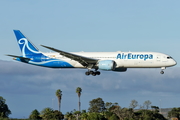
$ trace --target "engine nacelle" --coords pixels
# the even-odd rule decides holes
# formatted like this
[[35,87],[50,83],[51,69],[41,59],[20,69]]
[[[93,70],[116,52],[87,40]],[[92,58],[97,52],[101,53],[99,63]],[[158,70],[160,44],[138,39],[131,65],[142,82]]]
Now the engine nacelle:
[[119,72],[123,72],[127,71],[127,68],[122,67],[120,68],[116,68],[112,71]]
[[115,61],[111,60],[102,60],[98,62],[98,68],[102,70],[108,70],[106,71],[115,70],[116,65]]

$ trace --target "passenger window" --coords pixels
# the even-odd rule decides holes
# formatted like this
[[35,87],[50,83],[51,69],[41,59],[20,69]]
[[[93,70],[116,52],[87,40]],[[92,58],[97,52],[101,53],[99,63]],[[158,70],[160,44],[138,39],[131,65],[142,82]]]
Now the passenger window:
[[167,57],[167,59],[172,59],[172,57]]

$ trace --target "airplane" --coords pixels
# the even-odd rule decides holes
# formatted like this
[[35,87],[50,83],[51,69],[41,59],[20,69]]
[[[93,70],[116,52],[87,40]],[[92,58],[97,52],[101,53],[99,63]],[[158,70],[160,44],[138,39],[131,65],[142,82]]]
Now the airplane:
[[164,74],[164,70],[168,67],[174,66],[177,64],[175,60],[170,56],[169,55],[157,52],[124,52],[120,51],[114,52],[67,52],[54,48],[48,46],[42,45],[41,46],[51,50],[55,52],[51,53],[46,53],[39,51],[39,49],[29,40],[24,36],[20,30],[13,30],[15,35],[22,54],[21,56],[11,55],[6,55],[9,56],[14,57],[13,59],[21,62],[39,66],[53,68],[83,68],[88,70],[84,73],[87,75],[91,75],[93,76],[100,75],[100,71],[97,70],[113,71],[118,72],[123,72],[127,71],[127,68],[161,68],[160,74]]

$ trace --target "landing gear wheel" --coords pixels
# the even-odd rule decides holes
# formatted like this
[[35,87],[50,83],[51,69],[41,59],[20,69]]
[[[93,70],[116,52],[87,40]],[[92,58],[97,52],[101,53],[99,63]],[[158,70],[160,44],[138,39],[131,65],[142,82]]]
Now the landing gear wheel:
[[164,71],[159,72],[162,74],[164,74]]
[[90,76],[90,72],[88,71],[84,73],[88,76],[89,74]]
[[91,76],[94,72],[95,71],[90,71]]
[[100,75],[100,72],[98,71],[95,72],[97,73],[95,74]]
[[100,72],[95,70],[96,71],[92,71],[88,70],[88,71],[84,73],[88,76],[91,75],[93,76],[100,75]]
[[94,72],[93,71],[92,76],[96,76],[96,72]]

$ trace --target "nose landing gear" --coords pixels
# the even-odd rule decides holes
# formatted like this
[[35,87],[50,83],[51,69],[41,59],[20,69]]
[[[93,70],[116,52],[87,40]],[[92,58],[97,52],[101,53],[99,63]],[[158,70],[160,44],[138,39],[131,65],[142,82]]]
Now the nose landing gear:
[[159,73],[164,74],[164,71],[163,70]]
[[161,72],[159,73],[164,74],[164,71],[162,71],[166,69],[166,67],[161,67]]

